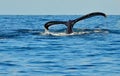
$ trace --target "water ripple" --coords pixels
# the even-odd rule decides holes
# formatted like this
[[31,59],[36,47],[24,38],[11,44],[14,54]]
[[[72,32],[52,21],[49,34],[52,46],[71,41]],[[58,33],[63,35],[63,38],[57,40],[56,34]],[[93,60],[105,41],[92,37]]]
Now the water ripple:
[[17,15],[13,16],[9,15],[10,16],[2,16],[4,15],[0,16],[0,47],[0,76],[53,76],[104,76],[118,76],[120,75],[119,71],[120,71],[119,65],[120,67],[120,47],[119,49],[120,41],[120,32],[118,26],[119,26],[119,22],[120,16],[116,15],[117,16],[109,16],[104,20],[104,19],[100,17],[96,17],[85,20],[80,22],[75,25],[74,29],[74,33],[68,36],[65,32],[66,27],[58,26],[60,27],[54,27],[57,29],[51,28],[50,30],[50,34],[46,34],[44,30],[44,26],[43,26],[47,21],[54,20],[66,20],[73,19],[78,17],[80,16],[63,16],[65,15],[61,16],[58,15],[54,16],[50,15],[46,16],[47,15],[33,16],[25,16]]

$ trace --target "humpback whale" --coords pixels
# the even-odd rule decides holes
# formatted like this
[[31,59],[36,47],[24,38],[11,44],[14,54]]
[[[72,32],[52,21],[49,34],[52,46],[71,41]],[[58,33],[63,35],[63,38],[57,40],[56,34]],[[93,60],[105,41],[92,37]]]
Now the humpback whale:
[[73,20],[65,21],[50,21],[46,23],[45,24],[44,26],[46,30],[49,30],[49,27],[53,25],[59,24],[63,24],[66,25],[67,28],[66,31],[67,34],[73,33],[73,28],[74,24],[78,22],[79,21],[89,18],[95,16],[101,16],[106,17],[106,14],[105,14],[101,12],[92,12],[94,13],[90,13],[81,17],[77,18]]

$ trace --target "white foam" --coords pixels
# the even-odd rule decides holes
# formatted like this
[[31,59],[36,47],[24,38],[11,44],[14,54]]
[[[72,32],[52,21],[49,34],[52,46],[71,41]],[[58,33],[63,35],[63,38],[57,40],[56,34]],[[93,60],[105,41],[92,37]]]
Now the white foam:
[[40,34],[44,35],[48,35],[59,36],[65,36],[76,35],[87,34],[91,32],[74,32],[70,34],[66,34],[66,32],[52,32],[46,31]]
[[63,36],[76,35],[89,34],[92,32],[93,33],[108,33],[108,31],[100,30],[102,29],[97,29],[93,31],[84,31],[74,32],[70,34],[66,34],[66,32],[50,32],[49,30],[45,29],[45,32],[42,32],[41,35],[48,35],[59,36]]

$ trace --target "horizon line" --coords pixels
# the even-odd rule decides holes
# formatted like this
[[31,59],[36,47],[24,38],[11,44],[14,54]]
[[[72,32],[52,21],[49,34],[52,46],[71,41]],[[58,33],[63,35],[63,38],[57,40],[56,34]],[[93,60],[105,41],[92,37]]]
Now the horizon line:
[[[90,13],[81,14],[83,13],[79,14],[0,14],[1,15],[83,15],[88,14]],[[120,14],[107,14],[106,12],[106,15],[120,15]]]

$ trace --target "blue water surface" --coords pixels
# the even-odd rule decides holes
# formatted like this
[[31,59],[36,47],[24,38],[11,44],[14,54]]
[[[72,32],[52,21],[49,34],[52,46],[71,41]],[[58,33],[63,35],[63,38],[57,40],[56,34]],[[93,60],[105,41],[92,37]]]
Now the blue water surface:
[[79,15],[1,15],[0,18],[0,76],[120,76],[120,16],[118,15],[110,15],[105,18],[100,16],[94,17],[84,20],[81,21],[75,24],[74,29],[73,28],[74,32],[71,36],[66,34],[65,33],[66,26],[62,25],[51,26],[50,29],[50,34],[45,34],[44,28],[44,24],[49,21],[54,20],[60,20],[65,21],[74,19],[80,17]]

